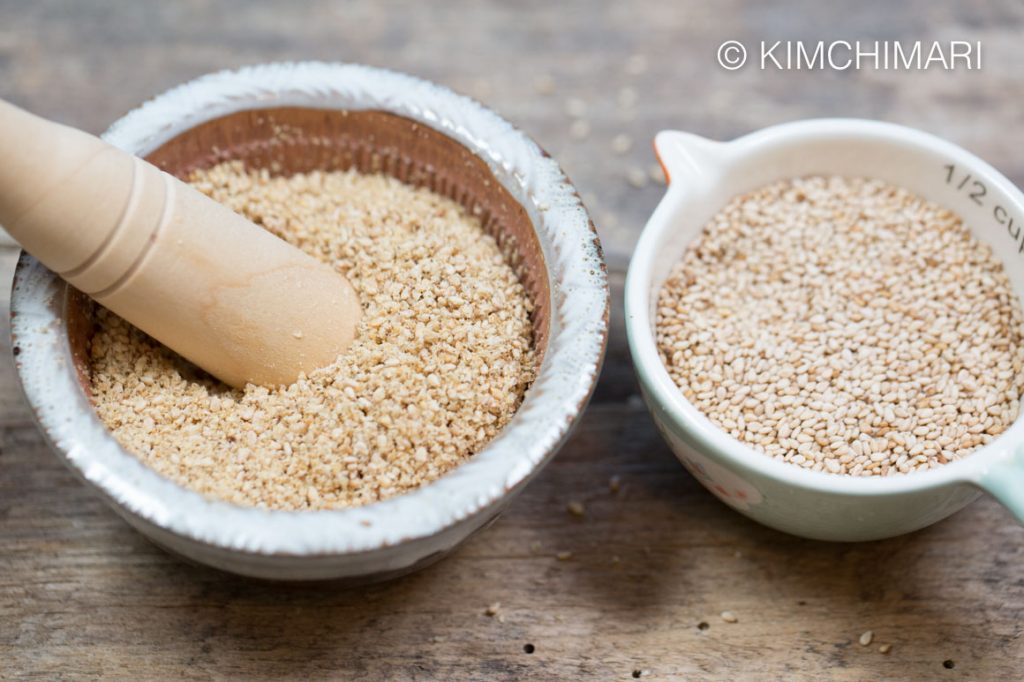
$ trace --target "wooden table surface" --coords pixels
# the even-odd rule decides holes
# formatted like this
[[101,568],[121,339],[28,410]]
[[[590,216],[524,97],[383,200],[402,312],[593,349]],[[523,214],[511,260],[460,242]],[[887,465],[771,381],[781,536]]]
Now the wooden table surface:
[[[935,527],[887,541],[847,545],[805,541],[761,527],[723,506],[684,472],[657,434],[637,395],[622,327],[621,289],[630,249],[663,189],[627,183],[630,169],[647,169],[653,161],[648,140],[669,126],[725,139],[779,121],[822,115],[855,115],[906,123],[940,134],[980,154],[1018,183],[1024,182],[1024,48],[1024,7],[1018,2],[872,1],[846,5],[808,2],[659,2],[383,3],[378,1],[287,3],[228,1],[72,3],[0,0],[0,97],[95,132],[144,99],[206,71],[264,61],[315,58],[369,63],[406,70],[476,96],[522,127],[560,160],[585,197],[606,246],[615,297],[611,345],[597,394],[573,440],[498,522],[436,566],[396,582],[353,591],[330,585],[289,586],[252,582],[179,562],[142,539],[77,482],[45,447],[16,386],[5,329],[0,351],[0,677],[151,679],[179,678],[548,679],[1019,679],[1024,675],[1024,530],[987,497]],[[788,40],[981,40],[985,56],[981,72],[728,72],[715,65],[715,50],[723,40]],[[582,98],[591,131],[585,140],[572,139],[567,99]],[[622,132],[635,142],[625,156],[611,152],[611,139]],[[621,90],[629,87],[640,96],[635,108],[621,107]],[[583,519],[565,512],[570,499],[586,503]],[[539,94],[536,80],[553,77],[555,93]],[[0,252],[5,283],[15,254]],[[876,641],[862,648],[857,637],[870,628]],[[619,494],[608,491],[612,475],[623,480]],[[733,625],[718,617],[726,609],[739,616]],[[499,618],[484,614],[497,601]]]

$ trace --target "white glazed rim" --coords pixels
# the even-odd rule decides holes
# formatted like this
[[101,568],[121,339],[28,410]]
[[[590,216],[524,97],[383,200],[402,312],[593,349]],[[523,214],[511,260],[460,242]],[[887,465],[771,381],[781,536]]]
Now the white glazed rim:
[[[794,487],[850,495],[897,494],[964,482],[980,485],[996,464],[1012,457],[1012,444],[1002,435],[967,457],[928,471],[885,477],[852,477],[812,471],[772,459],[742,443],[716,426],[683,396],[661,361],[655,342],[650,312],[652,268],[661,236],[673,226],[666,213],[656,210],[642,232],[629,266],[625,288],[626,328],[633,359],[640,379],[654,401],[666,410],[668,417],[695,438],[702,448],[747,469]],[[768,127],[726,143],[717,143],[731,164],[743,156],[770,148],[793,146],[828,137],[855,137],[912,146],[941,153],[964,168],[980,171],[986,180],[1005,193],[1020,211],[1024,211],[1024,194],[1003,175],[983,160],[960,147],[930,134],[900,125],[872,120],[835,118],[796,121]],[[670,183],[666,198],[673,191]]]
[[158,475],[125,450],[103,427],[65,360],[70,350],[56,300],[67,290],[62,281],[26,253],[21,256],[12,293],[12,328],[19,379],[46,438],[72,469],[126,511],[172,533],[227,550],[264,555],[332,555],[370,551],[435,534],[499,502],[533,475],[560,447],[584,409],[599,375],[607,338],[609,295],[600,243],[576,191],[554,160],[519,130],[479,103],[417,77],[363,65],[306,62],[268,64],[209,74],[165,92],[119,119],[103,136],[109,143],[143,156],[176,135],[203,122],[242,110],[284,106],[386,110],[422,122],[458,141],[486,161],[501,183],[525,206],[539,235],[551,291],[551,315],[548,345],[538,375],[516,415],[497,437],[465,464],[426,486],[384,501],[350,509],[315,511],[277,511],[243,507],[205,498]]

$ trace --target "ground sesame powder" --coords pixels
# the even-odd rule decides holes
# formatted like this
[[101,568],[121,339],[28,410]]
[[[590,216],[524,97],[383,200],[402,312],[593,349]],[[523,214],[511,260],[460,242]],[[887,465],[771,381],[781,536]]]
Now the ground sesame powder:
[[1003,268],[988,246],[976,240],[955,213],[880,180],[810,177],[776,183],[733,200],[715,216],[672,271],[657,300],[657,345],[671,376],[687,398],[725,432],[773,458],[813,470],[859,476],[905,473],[946,464],[991,441],[1017,419],[1024,382],[1024,343],[1020,305]]
[[91,386],[97,413],[121,443],[159,473],[203,494],[243,505],[283,509],[316,509],[354,506],[388,498],[434,480],[477,453],[511,419],[535,373],[529,297],[493,238],[485,234],[478,220],[454,201],[385,176],[343,172],[316,172],[281,178],[246,170],[237,161],[194,174],[190,181],[200,190],[344,273],[360,296],[364,311],[355,342],[338,360],[287,387],[231,389],[199,371],[110,312],[98,308],[91,350]]

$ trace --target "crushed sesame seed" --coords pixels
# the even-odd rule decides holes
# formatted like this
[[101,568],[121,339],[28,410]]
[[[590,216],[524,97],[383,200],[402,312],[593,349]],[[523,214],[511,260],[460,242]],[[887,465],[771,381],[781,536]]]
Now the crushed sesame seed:
[[727,433],[767,456],[815,471],[856,476],[882,476],[930,469],[963,457],[1002,433],[1018,417],[1024,381],[1024,338],[1020,305],[1004,270],[989,246],[976,240],[956,214],[884,181],[860,178],[810,177],[778,182],[730,201],[707,225],[671,273],[657,298],[657,343],[665,366],[685,397]]
[[872,630],[868,630],[861,634],[859,638],[859,644],[862,646],[868,646],[872,643],[874,635]]
[[202,494],[242,505],[284,509],[318,509],[356,506],[392,497],[435,479],[464,462],[494,438],[512,416],[533,376],[535,362],[528,295],[494,239],[484,232],[478,219],[458,204],[433,192],[408,186],[388,176],[341,172],[315,172],[279,178],[232,162],[196,173],[190,180],[199,189],[345,274],[360,296],[364,311],[356,340],[335,362],[286,387],[234,390],[216,382],[108,311],[98,307],[91,349],[91,388],[98,415],[121,443],[159,473]]
[[720,616],[723,621],[727,623],[737,623],[739,619],[734,612],[728,610],[721,612]]

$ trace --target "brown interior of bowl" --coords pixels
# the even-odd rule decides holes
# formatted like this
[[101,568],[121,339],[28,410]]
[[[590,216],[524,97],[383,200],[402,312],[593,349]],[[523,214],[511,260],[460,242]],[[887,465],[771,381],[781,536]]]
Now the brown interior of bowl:
[[[541,248],[528,213],[497,180],[485,162],[460,143],[414,120],[382,111],[346,111],[288,107],[245,111],[208,121],[178,135],[148,155],[147,160],[183,180],[193,172],[230,160],[242,160],[248,168],[269,170],[272,174],[285,175],[316,170],[356,170],[370,173],[383,172],[411,185],[424,187],[453,199],[479,218],[484,229],[497,240],[510,264],[515,268],[534,305],[532,319],[538,362],[544,356],[550,323],[549,282]],[[90,300],[74,291],[67,301],[65,312],[73,355],[82,385],[89,393],[88,342],[92,332]]]

